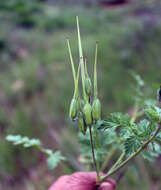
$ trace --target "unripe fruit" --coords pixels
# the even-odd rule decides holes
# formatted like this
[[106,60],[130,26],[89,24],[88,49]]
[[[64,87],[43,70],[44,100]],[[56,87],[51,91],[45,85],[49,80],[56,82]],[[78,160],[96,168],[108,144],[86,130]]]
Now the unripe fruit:
[[88,103],[86,103],[83,109],[84,118],[87,126],[92,124],[92,108],[90,104]]
[[101,115],[101,104],[98,98],[95,98],[92,105],[92,116],[93,120],[97,121],[98,120],[100,119]]
[[86,126],[84,121],[83,114],[80,112],[78,116],[78,123],[79,131],[83,133],[85,136],[86,132],[87,126]]
[[81,108],[82,110],[85,104],[84,100],[82,98],[81,101]]
[[78,101],[78,105],[79,111],[81,111],[82,113],[83,109],[85,103],[83,99],[79,99]]
[[88,96],[90,96],[92,93],[92,85],[91,81],[89,77],[86,77],[85,82],[85,89]]
[[71,101],[69,113],[69,115],[71,119],[75,119],[77,115],[77,111],[78,105],[77,101],[74,97]]

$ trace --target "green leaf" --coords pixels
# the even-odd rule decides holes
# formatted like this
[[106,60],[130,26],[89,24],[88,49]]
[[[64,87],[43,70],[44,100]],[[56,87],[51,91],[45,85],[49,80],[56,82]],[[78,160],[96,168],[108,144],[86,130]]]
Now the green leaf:
[[112,112],[111,117],[105,119],[101,122],[99,128],[97,129],[106,129],[114,127],[126,126],[126,127],[130,125],[131,125],[130,122],[130,118],[128,114],[124,114],[117,112],[119,113],[113,113]]
[[136,74],[134,71],[130,71],[131,76],[132,76],[137,83],[138,86],[143,87],[144,86],[144,82],[141,78],[140,75]]
[[99,125],[98,129],[106,129],[114,127],[116,127],[120,126],[120,123],[112,122],[114,121],[110,118],[106,118],[106,119],[102,121],[103,122]]
[[27,137],[23,137],[19,135],[8,135],[6,138],[6,140],[13,143],[14,145],[18,145],[22,144],[23,146],[27,148],[29,147],[40,146],[40,144],[41,144],[39,139],[30,139]]
[[151,105],[146,108],[144,110],[145,113],[150,120],[156,122],[160,122],[161,118],[161,108],[158,107],[153,105]]
[[151,162],[154,162],[155,161],[154,157],[150,155],[150,153],[145,150],[144,149],[141,153],[141,155],[142,155],[144,159],[146,159]]
[[54,169],[58,164],[61,160],[65,160],[65,156],[64,158],[59,151],[56,151],[54,154],[53,151],[49,149],[45,149],[41,147],[41,144],[39,139],[30,139],[27,137],[23,137],[20,135],[8,135],[6,138],[7,141],[11,142],[15,145],[22,145],[26,148],[31,147],[35,147],[40,151],[44,153],[48,156],[47,163],[50,169]]
[[126,139],[131,136],[131,132],[130,128],[121,128],[120,131],[120,137],[123,137],[121,138]]
[[129,136],[131,137],[127,138],[124,145],[126,155],[127,154],[131,154],[137,151],[138,149],[142,144],[140,140],[137,136]]
[[154,142],[152,142],[153,146],[153,149],[158,155],[161,154],[161,147],[158,143]]
[[142,137],[146,139],[150,138],[150,137],[152,133],[156,127],[157,126],[146,119],[142,120],[137,124],[138,133],[139,137]]
[[161,142],[161,130],[155,138],[155,140],[156,140],[160,142]]
[[51,154],[47,160],[47,162],[49,169],[53,170],[59,163],[60,161],[65,160],[65,157],[62,156],[60,152],[61,151],[56,151],[55,153]]
[[142,153],[141,153],[144,158],[150,161],[155,161],[155,157],[156,159],[161,153],[161,146],[157,143],[153,141],[154,142],[149,143],[148,148],[147,146],[147,150],[143,150]]

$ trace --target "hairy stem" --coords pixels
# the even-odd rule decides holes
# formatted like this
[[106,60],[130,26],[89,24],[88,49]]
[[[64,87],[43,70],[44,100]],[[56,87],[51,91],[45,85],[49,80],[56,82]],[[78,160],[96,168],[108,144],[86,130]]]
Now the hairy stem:
[[106,178],[115,173],[120,169],[123,167],[127,164],[133,159],[147,146],[156,136],[159,132],[161,128],[161,127],[160,123],[159,126],[152,137],[144,143],[144,145],[142,146],[134,153],[128,158],[117,167],[112,170],[112,171],[107,173],[104,177],[102,177],[100,181],[103,182]]
[[97,173],[97,180],[100,181],[99,169],[96,161],[94,148],[94,144],[93,139],[91,126],[89,126],[90,138],[91,148],[92,150],[92,154],[94,166]]

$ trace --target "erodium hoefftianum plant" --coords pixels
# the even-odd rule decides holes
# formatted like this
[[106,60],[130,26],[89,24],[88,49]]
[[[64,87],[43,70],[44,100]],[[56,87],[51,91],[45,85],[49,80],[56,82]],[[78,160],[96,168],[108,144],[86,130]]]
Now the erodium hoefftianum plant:
[[[150,161],[153,161],[161,152],[160,141],[161,143],[161,110],[160,106],[161,100],[161,89],[158,90],[158,101],[154,100],[150,100],[145,98],[144,90],[145,86],[143,81],[140,76],[131,71],[130,74],[133,78],[135,82],[132,91],[134,102],[133,110],[130,115],[116,112],[117,113],[112,113],[106,118],[101,119],[101,103],[99,96],[97,85],[97,58],[98,44],[96,41],[95,58],[93,65],[94,70],[93,79],[90,76],[87,67],[87,60],[83,55],[82,45],[81,41],[78,16],[76,17],[78,38],[79,60],[77,64],[74,63],[71,50],[69,38],[67,39],[67,43],[73,76],[74,86],[73,95],[69,110],[69,116],[78,128],[79,130],[80,152],[80,159],[83,164],[86,164],[89,170],[95,170],[97,174],[97,181],[100,183],[104,182],[108,177],[114,174],[122,168],[124,167],[139,154]],[[58,150],[55,154],[52,150],[42,148],[40,141],[37,139],[29,139],[25,137],[9,135],[5,138],[17,145],[22,144],[26,147],[31,147],[33,146],[37,148],[48,156],[47,162],[50,168],[54,169],[60,161],[65,159]],[[110,168],[106,167],[111,160],[113,164]],[[114,160],[116,153],[120,155],[118,159]],[[102,176],[102,172],[107,174],[103,175]]]
[[[101,182],[111,175],[115,173],[133,159],[140,153],[147,159],[152,160],[152,156],[157,156],[161,151],[159,144],[161,135],[160,131],[161,125],[161,109],[155,105],[153,101],[145,100],[142,91],[144,85],[144,81],[140,77],[133,72],[130,73],[136,82],[135,91],[135,103],[133,113],[131,117],[127,114],[117,113],[112,113],[110,117],[101,120],[101,103],[98,96],[97,81],[97,54],[98,44],[96,41],[95,61],[93,64],[94,69],[93,86],[87,70],[87,60],[83,57],[83,53],[81,41],[78,17],[77,19],[78,45],[79,53],[79,62],[76,76],[75,66],[73,62],[69,40],[68,38],[67,41],[72,68],[75,87],[74,94],[70,107],[70,118],[78,123],[78,128],[81,133],[79,134],[81,146],[81,154],[84,163],[88,163],[93,162],[93,164],[97,173],[97,180]],[[109,170],[104,177],[100,177],[100,172],[103,172],[112,154],[118,150],[120,151],[120,156]],[[79,83],[79,72],[81,72],[82,88],[82,93],[80,92]],[[159,102],[160,100],[160,91],[158,91]],[[147,152],[147,147],[149,147]]]

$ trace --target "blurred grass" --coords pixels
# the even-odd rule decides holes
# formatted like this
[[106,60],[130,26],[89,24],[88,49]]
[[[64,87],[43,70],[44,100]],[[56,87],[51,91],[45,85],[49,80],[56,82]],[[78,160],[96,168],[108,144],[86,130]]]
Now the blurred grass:
[[[81,32],[83,43],[84,51],[88,58],[89,69],[92,70],[94,61],[95,42],[99,41],[98,69],[99,95],[102,101],[104,115],[114,111],[126,111],[131,108],[133,101],[130,96],[131,92],[130,86],[131,80],[128,72],[132,69],[139,73],[146,82],[148,87],[146,96],[156,97],[156,89],[161,80],[160,69],[161,71],[161,57],[160,53],[161,45],[161,16],[160,12],[161,8],[161,3],[143,4],[130,4],[123,7],[113,8],[105,10],[97,7],[90,9],[86,9],[80,6],[68,7],[51,6],[35,1],[33,4],[30,0],[26,6],[26,1],[17,4],[18,0],[14,0],[15,4],[9,5],[9,8],[4,7],[0,4],[0,59],[0,122],[0,165],[2,169],[0,177],[4,181],[10,177],[17,176],[18,169],[21,175],[22,167],[26,171],[28,167],[35,164],[39,165],[42,156],[31,150],[27,151],[20,148],[15,148],[5,142],[4,138],[8,133],[18,134],[41,138],[46,147],[55,149],[60,148],[71,160],[80,153],[72,147],[72,143],[76,140],[71,123],[68,119],[68,108],[73,92],[73,85],[72,76],[66,44],[66,36],[70,37],[75,64],[78,64],[78,54],[76,30],[75,16],[78,15],[80,19]],[[70,172],[81,167],[75,159],[73,166],[69,161],[68,165],[64,165],[64,172]],[[67,129],[72,131],[72,137],[67,133]],[[61,170],[53,176],[62,175]],[[63,134],[68,134],[67,143]],[[31,158],[30,154],[34,154],[36,156]]]

